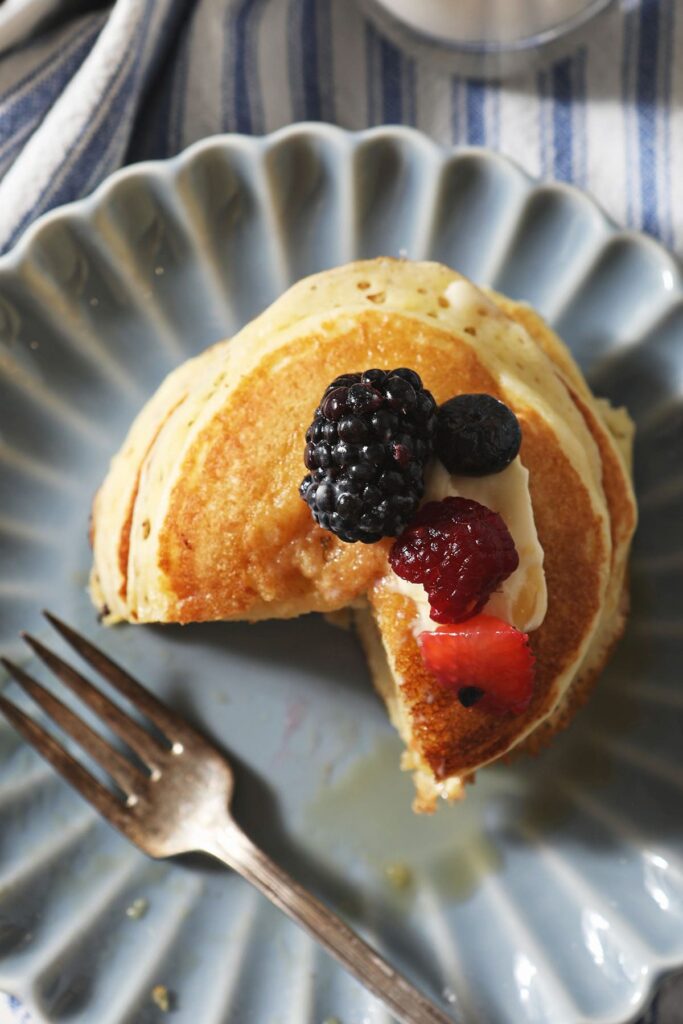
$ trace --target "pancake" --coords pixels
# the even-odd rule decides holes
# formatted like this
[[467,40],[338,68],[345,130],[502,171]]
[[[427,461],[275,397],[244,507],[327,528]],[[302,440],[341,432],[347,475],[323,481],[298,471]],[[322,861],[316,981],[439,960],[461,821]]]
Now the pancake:
[[[403,765],[416,773],[418,810],[432,810],[438,796],[457,797],[478,768],[523,745],[532,750],[564,724],[600,668],[624,623],[626,561],[637,514],[628,470],[632,428],[627,416],[596,400],[563,343],[529,307],[475,288],[457,273],[439,264],[379,259],[344,266],[301,281],[228,342],[222,342],[173,372],[137,418],[94,503],[92,596],[107,621],[150,623],[279,618],[352,608],[376,684],[407,747]],[[333,377],[373,366],[414,368],[439,404],[460,393],[486,392],[507,403],[522,426],[521,460],[543,558],[545,616],[529,637],[537,661],[533,701],[522,715],[502,717],[480,707],[464,708],[426,670],[416,642],[417,602],[398,589],[387,559],[391,538],[367,545],[347,543],[315,524],[297,489],[303,475],[303,439],[318,400]]]

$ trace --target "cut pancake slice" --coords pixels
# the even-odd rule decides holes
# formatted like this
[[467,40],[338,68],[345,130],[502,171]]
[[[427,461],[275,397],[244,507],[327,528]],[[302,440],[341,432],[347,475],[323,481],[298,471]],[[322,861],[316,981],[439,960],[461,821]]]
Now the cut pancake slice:
[[[527,749],[537,748],[541,730],[546,741],[567,719],[562,708],[578,706],[576,694],[587,695],[588,680],[594,678],[623,627],[624,552],[613,561],[586,491],[561,453],[550,454],[542,426],[532,414],[523,419],[522,460],[529,470],[536,529],[545,554],[544,569],[548,596],[547,612],[541,626],[530,634],[529,641],[536,658],[536,677],[533,699],[524,714],[506,717],[479,706],[465,708],[425,669],[414,632],[415,604],[397,591],[389,573],[370,591],[368,605],[356,612],[358,627],[378,688],[389,705],[392,719],[410,751],[403,764],[416,772],[418,810],[433,810],[438,796],[456,799],[477,769],[527,741]],[[633,524],[632,506],[626,490],[623,503],[614,509],[615,534],[623,528],[626,518]]]
[[[437,795],[457,796],[476,769],[561,723],[570,697],[595,668],[621,627],[625,563],[636,516],[625,453],[630,443],[630,422],[597,403],[562,343],[529,308],[480,291],[455,272],[437,264],[381,259],[352,264],[301,281],[239,334],[181,367],[168,379],[139,416],[96,499],[93,514],[93,598],[108,621],[163,622],[281,618],[353,607],[375,681],[408,748],[406,764],[416,772],[419,810],[431,810]],[[529,635],[537,666],[533,700],[523,715],[500,717],[480,707],[464,708],[426,671],[416,643],[416,602],[398,591],[388,561],[391,537],[369,545],[346,543],[317,525],[299,494],[304,436],[324,388],[341,373],[400,366],[414,368],[439,404],[457,394],[486,392],[502,400],[516,413],[523,431],[522,458],[543,558],[548,607],[542,624]]]

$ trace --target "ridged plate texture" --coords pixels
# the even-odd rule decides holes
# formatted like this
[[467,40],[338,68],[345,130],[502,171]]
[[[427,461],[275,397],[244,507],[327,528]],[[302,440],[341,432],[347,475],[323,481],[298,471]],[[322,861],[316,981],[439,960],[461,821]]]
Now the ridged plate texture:
[[[44,630],[38,610],[47,605],[84,630],[232,753],[238,767],[237,816],[266,850],[352,922],[424,988],[467,1020],[499,1024],[617,1024],[638,1014],[663,970],[683,964],[683,413],[683,294],[679,266],[654,241],[617,230],[587,197],[568,187],[535,183],[503,158],[481,151],[444,152],[415,132],[391,127],[353,136],[327,126],[296,126],[264,139],[224,137],[204,141],[169,163],[134,166],[115,175],[90,198],[46,216],[0,264],[0,648],[23,659],[18,630]],[[633,610],[628,632],[589,706],[542,757],[482,772],[465,803],[426,820],[410,814],[411,782],[397,770],[400,750],[352,635],[313,617],[279,624],[101,629],[84,591],[90,559],[87,534],[90,499],[136,411],[171,367],[242,325],[301,275],[377,253],[437,259],[540,308],[571,345],[597,391],[627,405],[638,422],[636,478],[642,516],[632,563]],[[146,1024],[165,1019],[149,993],[159,983],[171,992],[174,1024],[358,1024],[388,1022],[381,1007],[241,879],[200,859],[156,864],[129,847],[2,724],[0,728],[0,987],[20,997],[42,1023]],[[144,917],[125,914],[135,900],[147,901]]]

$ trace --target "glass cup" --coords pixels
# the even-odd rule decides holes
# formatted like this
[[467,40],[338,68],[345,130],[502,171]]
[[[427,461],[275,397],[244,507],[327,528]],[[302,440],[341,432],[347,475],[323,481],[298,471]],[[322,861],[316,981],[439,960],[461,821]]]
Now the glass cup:
[[610,4],[612,0],[365,0],[365,7],[378,23],[381,29],[401,42],[430,47],[465,73],[499,74],[521,69],[531,64],[539,53],[573,33]]

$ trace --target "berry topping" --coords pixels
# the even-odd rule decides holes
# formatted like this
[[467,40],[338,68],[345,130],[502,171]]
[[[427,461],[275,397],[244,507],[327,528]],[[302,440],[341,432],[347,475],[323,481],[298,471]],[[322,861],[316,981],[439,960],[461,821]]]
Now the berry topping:
[[398,576],[412,583],[422,584],[427,592],[431,618],[438,623],[457,623],[476,615],[483,609],[490,596],[518,566],[519,558],[512,538],[501,516],[478,502],[460,497],[448,497],[440,501],[425,504],[392,546],[389,558],[391,566]]
[[300,487],[301,496],[307,502],[316,521],[345,541],[371,543],[384,537],[398,535],[416,511],[423,494],[425,466],[432,452],[436,427],[436,404],[416,372],[406,368],[388,371],[376,369],[339,376],[328,386],[307,432],[304,460],[308,472]]
[[459,702],[466,708],[476,705],[485,710],[518,714],[526,710],[531,700],[534,678],[534,656],[528,645],[528,635],[499,619],[483,614],[457,625],[440,626],[433,632],[427,631],[420,634],[418,641],[426,667],[442,684],[456,688]]
[[503,471],[518,454],[521,442],[521,430],[516,416],[508,406],[488,394],[465,394],[451,398],[439,408],[436,447],[436,453],[443,464],[451,473],[473,476],[486,475]]

